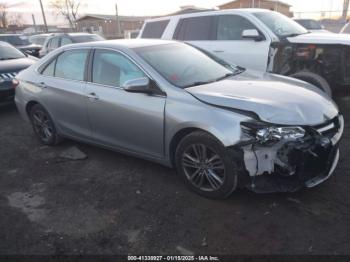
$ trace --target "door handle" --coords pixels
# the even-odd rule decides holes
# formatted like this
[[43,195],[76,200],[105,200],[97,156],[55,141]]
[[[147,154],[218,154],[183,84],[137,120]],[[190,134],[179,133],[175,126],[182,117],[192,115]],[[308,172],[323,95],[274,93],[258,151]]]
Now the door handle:
[[95,94],[97,93],[92,92],[88,94],[87,97],[91,100],[97,100],[100,98]]
[[218,53],[223,53],[225,51],[223,50],[213,50],[213,52]]
[[43,82],[41,82],[37,84],[39,87],[43,88],[47,88],[48,86]]

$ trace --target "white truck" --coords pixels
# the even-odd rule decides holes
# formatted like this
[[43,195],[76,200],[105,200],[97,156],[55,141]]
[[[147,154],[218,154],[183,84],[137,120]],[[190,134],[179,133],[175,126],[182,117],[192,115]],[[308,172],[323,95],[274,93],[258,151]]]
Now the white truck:
[[312,33],[291,19],[279,13],[263,9],[233,9],[227,10],[200,12],[152,19],[145,21],[138,38],[173,39],[186,42],[192,45],[209,52],[228,62],[254,70],[270,72],[294,77],[312,83],[331,95],[330,85],[334,88],[339,87],[343,88],[350,84],[350,35],[342,34]]

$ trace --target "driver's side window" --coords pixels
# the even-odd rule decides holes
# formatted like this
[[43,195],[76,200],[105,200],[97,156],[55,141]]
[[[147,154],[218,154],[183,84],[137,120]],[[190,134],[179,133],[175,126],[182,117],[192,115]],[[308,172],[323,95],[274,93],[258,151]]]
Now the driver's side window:
[[132,61],[123,55],[119,53],[114,51],[104,50],[96,50],[94,54],[93,62],[92,77],[92,82],[105,85],[119,87],[123,86],[126,81],[139,78],[146,76]]
[[242,36],[243,31],[246,30],[257,29],[250,21],[245,18],[238,15],[220,15],[218,19],[217,36],[217,40],[245,40]]

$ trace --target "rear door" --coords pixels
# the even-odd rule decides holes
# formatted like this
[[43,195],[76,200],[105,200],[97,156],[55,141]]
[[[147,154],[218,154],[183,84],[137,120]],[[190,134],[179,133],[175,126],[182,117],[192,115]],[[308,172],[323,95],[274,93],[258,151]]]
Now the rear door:
[[92,69],[90,83],[87,83],[86,94],[90,97],[88,101],[88,113],[93,132],[94,137],[98,142],[108,146],[146,155],[158,158],[162,158],[164,154],[163,149],[164,121],[164,110],[166,98],[163,96],[138,93],[130,93],[125,91],[122,87],[125,81],[147,76],[133,61],[122,53],[111,50],[97,49],[93,55]]
[[38,77],[36,85],[41,88],[41,94],[42,102],[49,112],[58,128],[64,132],[67,135],[80,138],[87,139],[91,138],[91,128],[90,128],[87,115],[85,91],[86,82],[84,81],[86,70],[87,59],[89,55],[90,49],[77,49],[63,52],[43,68],[40,77]]

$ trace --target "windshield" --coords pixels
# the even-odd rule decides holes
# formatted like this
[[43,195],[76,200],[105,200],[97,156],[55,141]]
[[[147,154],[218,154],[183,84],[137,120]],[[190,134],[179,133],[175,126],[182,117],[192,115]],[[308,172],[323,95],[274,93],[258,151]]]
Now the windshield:
[[151,46],[139,48],[135,48],[136,53],[140,56],[147,62],[160,74],[172,84],[178,87],[183,88],[207,83],[217,81],[234,74],[233,71],[228,69],[202,52],[186,44],[168,44],[164,45]]
[[1,45],[0,43],[0,60],[6,60],[13,59],[24,58],[25,56],[24,54],[15,48],[11,46],[7,45]]
[[31,45],[30,44],[30,42],[29,42],[27,37],[26,36],[14,35],[9,35],[1,36],[0,34],[0,41],[4,41],[9,43],[15,46]]
[[341,33],[346,34],[350,34],[350,23],[347,23],[341,31]]
[[322,28],[322,27],[317,21],[311,20],[296,20],[296,22],[303,26],[305,28],[311,30],[321,30]]
[[279,37],[284,37],[295,36],[308,33],[308,31],[303,27],[291,19],[279,13],[275,12],[258,12],[253,14],[256,17],[266,25],[275,34]]
[[47,37],[45,36],[32,36],[34,37],[30,37],[29,40],[31,43],[42,46],[44,43]]
[[87,42],[100,41],[104,40],[105,39],[101,37],[101,36],[93,34],[89,35],[80,35],[72,36],[72,37],[74,41],[74,42],[79,43]]

